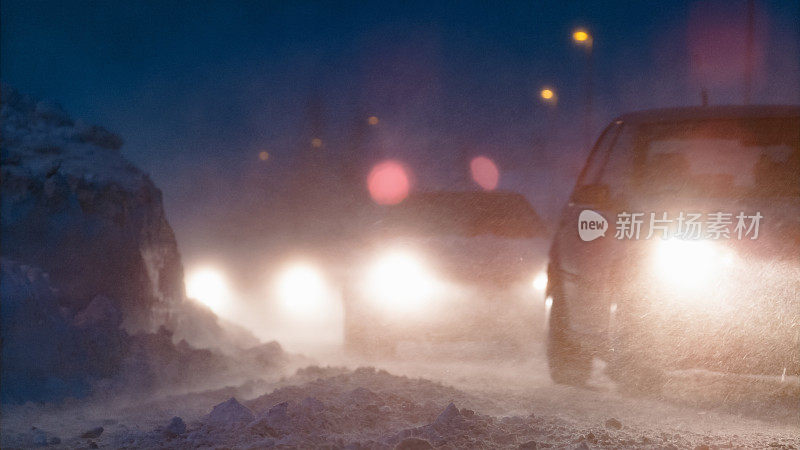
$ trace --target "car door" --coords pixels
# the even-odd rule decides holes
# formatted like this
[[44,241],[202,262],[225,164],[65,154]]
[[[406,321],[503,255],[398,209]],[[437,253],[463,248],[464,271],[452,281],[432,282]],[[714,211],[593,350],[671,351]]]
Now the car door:
[[[615,267],[625,255],[625,241],[614,238],[617,214],[625,208],[630,187],[633,136],[619,120],[604,131],[590,155],[567,205],[563,211],[551,254],[551,261],[557,271],[556,278],[560,285],[561,301],[565,301],[571,331],[591,338],[603,336],[608,324],[608,313],[615,285]],[[602,229],[597,228],[602,223]]]

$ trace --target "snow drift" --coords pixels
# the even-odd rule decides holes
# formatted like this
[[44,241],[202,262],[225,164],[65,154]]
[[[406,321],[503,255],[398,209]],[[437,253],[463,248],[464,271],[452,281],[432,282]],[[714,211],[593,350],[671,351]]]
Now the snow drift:
[[8,446],[33,446],[37,442],[56,440],[69,447],[164,448],[331,448],[358,449],[495,448],[519,449],[564,448],[722,448],[740,445],[749,447],[796,448],[796,436],[787,434],[768,435],[760,432],[743,436],[712,432],[698,433],[668,426],[642,426],[642,421],[619,420],[606,412],[588,421],[577,421],[573,418],[541,413],[541,405],[532,404],[513,415],[498,416],[487,411],[508,408],[502,402],[478,392],[470,393],[429,380],[396,375],[369,367],[352,370],[335,367],[309,366],[278,382],[276,387],[257,397],[259,389],[228,389],[168,398],[159,404],[138,407],[148,411],[147,420],[138,423],[98,417],[82,421],[70,431],[51,429],[35,421],[36,427],[24,432],[7,433],[2,443]]
[[60,305],[76,310],[84,308],[98,295],[104,295],[113,301],[123,313],[126,329],[134,331],[155,329],[167,321],[170,307],[183,301],[182,268],[176,242],[163,210],[161,193],[147,176],[126,160],[119,152],[122,142],[119,137],[100,127],[73,120],[56,105],[34,100],[8,87],[2,86],[2,255],[41,268],[58,288]]
[[[282,353],[277,344],[260,348],[252,335],[220,321],[210,310],[185,298],[182,266],[174,234],[166,219],[161,194],[147,175],[128,162],[119,152],[123,139],[103,128],[74,120],[54,104],[34,100],[3,84],[2,89],[2,132],[0,146],[2,186],[2,397],[3,401],[49,400],[90,394],[98,381],[149,388],[191,381],[208,382],[212,374],[243,373],[244,369],[274,367]],[[256,353],[252,362],[242,363]]]

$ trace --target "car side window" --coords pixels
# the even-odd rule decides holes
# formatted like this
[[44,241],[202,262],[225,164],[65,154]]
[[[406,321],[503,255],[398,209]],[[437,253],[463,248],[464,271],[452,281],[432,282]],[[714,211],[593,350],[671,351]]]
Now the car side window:
[[607,127],[603,133],[592,151],[579,177],[577,185],[581,186],[598,183],[603,172],[603,168],[607,161],[611,150],[617,138],[618,133],[621,126],[619,121]]
[[608,186],[612,199],[623,197],[625,193],[630,191],[633,176],[634,158],[634,148],[636,137],[636,127],[629,125],[621,125],[616,137],[614,141],[607,152],[603,162],[600,166],[597,178],[596,183]]

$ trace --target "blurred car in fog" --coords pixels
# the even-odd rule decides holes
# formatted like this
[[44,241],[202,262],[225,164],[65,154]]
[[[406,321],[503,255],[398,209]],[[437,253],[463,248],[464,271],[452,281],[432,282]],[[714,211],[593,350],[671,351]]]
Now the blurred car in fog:
[[529,348],[532,337],[531,320],[543,320],[543,293],[546,282],[546,251],[545,228],[529,202],[520,194],[508,192],[424,192],[411,195],[398,205],[379,207],[371,217],[346,275],[343,289],[345,341],[348,350],[363,354],[392,354],[400,342],[438,342],[447,341],[470,342],[492,342],[518,349]]
[[[593,148],[560,219],[550,251],[547,293],[549,320],[547,352],[552,379],[560,383],[581,384],[589,378],[593,357],[605,358],[611,376],[639,388],[658,386],[666,368],[701,368],[742,373],[798,373],[800,318],[800,108],[785,106],[719,106],[645,111],[623,115],[607,127]],[[642,220],[640,234],[636,237],[632,218]]]

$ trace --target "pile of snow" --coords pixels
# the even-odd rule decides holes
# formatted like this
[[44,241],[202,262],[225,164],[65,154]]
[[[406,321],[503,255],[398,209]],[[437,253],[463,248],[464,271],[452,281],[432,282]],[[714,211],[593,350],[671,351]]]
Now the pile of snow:
[[2,297],[2,386],[2,404],[53,400],[91,395],[115,397],[128,392],[153,393],[165,390],[201,388],[243,382],[272,373],[279,373],[291,359],[277,343],[268,343],[225,353],[211,349],[197,349],[183,340],[176,343],[172,332],[163,327],[154,333],[129,334],[120,327],[122,316],[116,305],[104,296],[97,296],[82,310],[75,312],[58,304],[58,295],[43,270],[3,258],[0,267],[0,293]]
[[103,128],[72,119],[59,106],[23,95],[7,85],[2,85],[2,132],[0,136],[0,162],[2,166],[2,256],[40,269],[48,274],[53,287],[57,289],[59,305],[75,311],[83,310],[98,294],[107,297],[123,315],[123,327],[130,332],[152,332],[165,325],[178,339],[184,339],[199,347],[217,346],[224,349],[258,343],[252,336],[240,330],[228,334],[211,311],[185,298],[182,264],[173,232],[166,219],[161,193],[148,176],[125,159],[120,152],[122,139]]
[[2,89],[2,220],[3,256],[40,268],[50,274],[51,282],[59,289],[61,305],[76,310],[84,309],[96,295],[104,295],[113,301],[124,315],[126,329],[133,331],[150,331],[165,323],[170,305],[181,303],[184,296],[181,263],[173,233],[166,220],[162,205],[161,193],[146,175],[126,160],[119,152],[122,142],[119,137],[100,127],[73,120],[57,105],[35,100],[3,84]]
[[100,381],[105,390],[136,387],[152,390],[186,383],[186,387],[209,386],[212,380],[241,380],[252,372],[268,371],[280,364],[285,355],[277,344],[262,346],[250,333],[219,320],[209,309],[185,297],[182,267],[175,238],[163,211],[161,193],[147,176],[119,154],[123,139],[102,128],[71,119],[59,106],[30,98],[3,84],[1,102],[0,165],[2,179],[0,233],[2,240],[2,402],[57,400],[94,394]]
[[[533,411],[526,415],[499,417],[481,413],[481,409],[496,407],[489,402],[453,388],[427,380],[397,376],[371,368],[361,368],[354,371],[337,368],[309,367],[298,372],[271,392],[249,400],[232,397],[208,408],[206,413],[187,420],[183,417],[162,418],[160,424],[150,428],[117,424],[97,438],[59,437],[69,446],[91,445],[134,448],[274,448],[392,448],[407,449],[442,448],[609,448],[632,447],[659,448],[708,448],[728,445],[730,437],[647,429],[643,430],[611,417],[597,423],[578,423],[557,417],[544,417]],[[788,438],[759,435],[747,445],[789,448],[795,444]],[[20,434],[5,443],[33,442],[34,432]],[[46,433],[40,440],[51,437],[52,433]]]
[[119,329],[121,318],[119,311],[105,297],[97,296],[82,310],[76,313],[59,306],[56,292],[51,285],[49,278],[42,270],[3,258],[0,264],[0,297],[2,301],[2,402],[41,401],[68,396],[86,395],[94,381],[113,376],[124,355],[125,333]]

